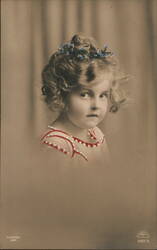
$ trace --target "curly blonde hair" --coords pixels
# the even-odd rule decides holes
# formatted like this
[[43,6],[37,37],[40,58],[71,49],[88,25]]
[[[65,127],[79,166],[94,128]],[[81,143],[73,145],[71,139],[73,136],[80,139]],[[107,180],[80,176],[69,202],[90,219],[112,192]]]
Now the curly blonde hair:
[[121,82],[127,79],[127,76],[121,73],[117,59],[111,54],[113,53],[107,51],[107,47],[103,50],[98,49],[95,42],[93,38],[85,37],[79,34],[75,34],[70,41],[71,42],[66,43],[53,54],[52,55],[48,63],[44,68],[42,72],[42,93],[44,96],[45,101],[51,110],[62,112],[66,104],[66,98],[69,93],[80,86],[82,86],[80,80],[83,74],[85,78],[89,85],[93,81],[100,72],[104,72],[108,71],[112,72],[113,78],[109,97],[111,104],[110,108],[110,112],[117,112],[122,104],[126,101],[126,97],[124,92],[121,86]]

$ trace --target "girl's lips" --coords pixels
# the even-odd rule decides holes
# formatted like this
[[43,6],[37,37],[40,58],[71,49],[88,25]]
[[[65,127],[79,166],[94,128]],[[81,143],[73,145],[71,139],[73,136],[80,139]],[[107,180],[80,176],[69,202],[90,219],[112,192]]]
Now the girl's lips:
[[98,117],[98,115],[96,114],[91,114],[87,115],[87,117]]

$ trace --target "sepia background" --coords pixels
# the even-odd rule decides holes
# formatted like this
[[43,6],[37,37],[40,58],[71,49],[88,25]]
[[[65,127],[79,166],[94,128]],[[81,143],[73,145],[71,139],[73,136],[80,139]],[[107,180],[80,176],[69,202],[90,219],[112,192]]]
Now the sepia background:
[[[1,247],[6,248],[24,248],[28,249],[43,248],[55,249],[59,248],[128,249],[133,248],[148,249],[157,247],[157,177],[156,173],[157,161],[156,157],[157,145],[157,85],[156,81],[157,49],[157,0],[1,0],[1,6],[2,49],[1,108],[2,128],[1,132],[2,138],[1,198],[2,210],[2,222]],[[109,147],[115,163],[110,167],[99,168],[98,164],[91,163],[87,166],[73,167],[73,161],[67,164],[59,162],[53,154],[49,154],[40,148],[40,138],[55,115],[49,111],[43,101],[41,94],[41,71],[51,55],[59,46],[77,32],[82,32],[87,35],[92,36],[97,40],[100,46],[107,44],[116,55],[121,63],[122,70],[131,76],[129,81],[124,86],[128,93],[130,101],[116,114],[108,114],[105,120],[100,126],[106,136]],[[138,237],[141,231],[146,231],[150,242],[138,243]]]

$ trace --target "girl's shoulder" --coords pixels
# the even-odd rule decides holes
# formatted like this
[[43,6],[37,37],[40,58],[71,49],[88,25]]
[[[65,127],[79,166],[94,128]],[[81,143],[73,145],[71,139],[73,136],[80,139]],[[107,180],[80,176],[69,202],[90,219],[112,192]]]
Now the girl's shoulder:
[[74,147],[72,139],[70,135],[69,135],[65,132],[61,130],[52,127],[48,127],[50,128],[45,132],[41,138],[41,142],[42,144],[46,144],[49,148],[53,148],[59,151],[60,151],[65,154],[70,154],[68,155],[72,156],[74,149]]

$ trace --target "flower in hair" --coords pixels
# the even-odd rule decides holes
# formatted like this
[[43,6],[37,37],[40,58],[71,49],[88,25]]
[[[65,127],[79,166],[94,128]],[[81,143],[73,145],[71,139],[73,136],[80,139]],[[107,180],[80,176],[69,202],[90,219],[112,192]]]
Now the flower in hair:
[[74,58],[80,61],[82,61],[90,59],[96,59],[105,58],[113,55],[114,54],[106,49],[108,48],[105,44],[104,49],[94,48],[92,48],[90,52],[89,48],[88,50],[83,47],[75,47],[73,43],[69,42],[64,44],[58,49],[57,54],[58,55],[63,54],[68,56],[72,58]]

